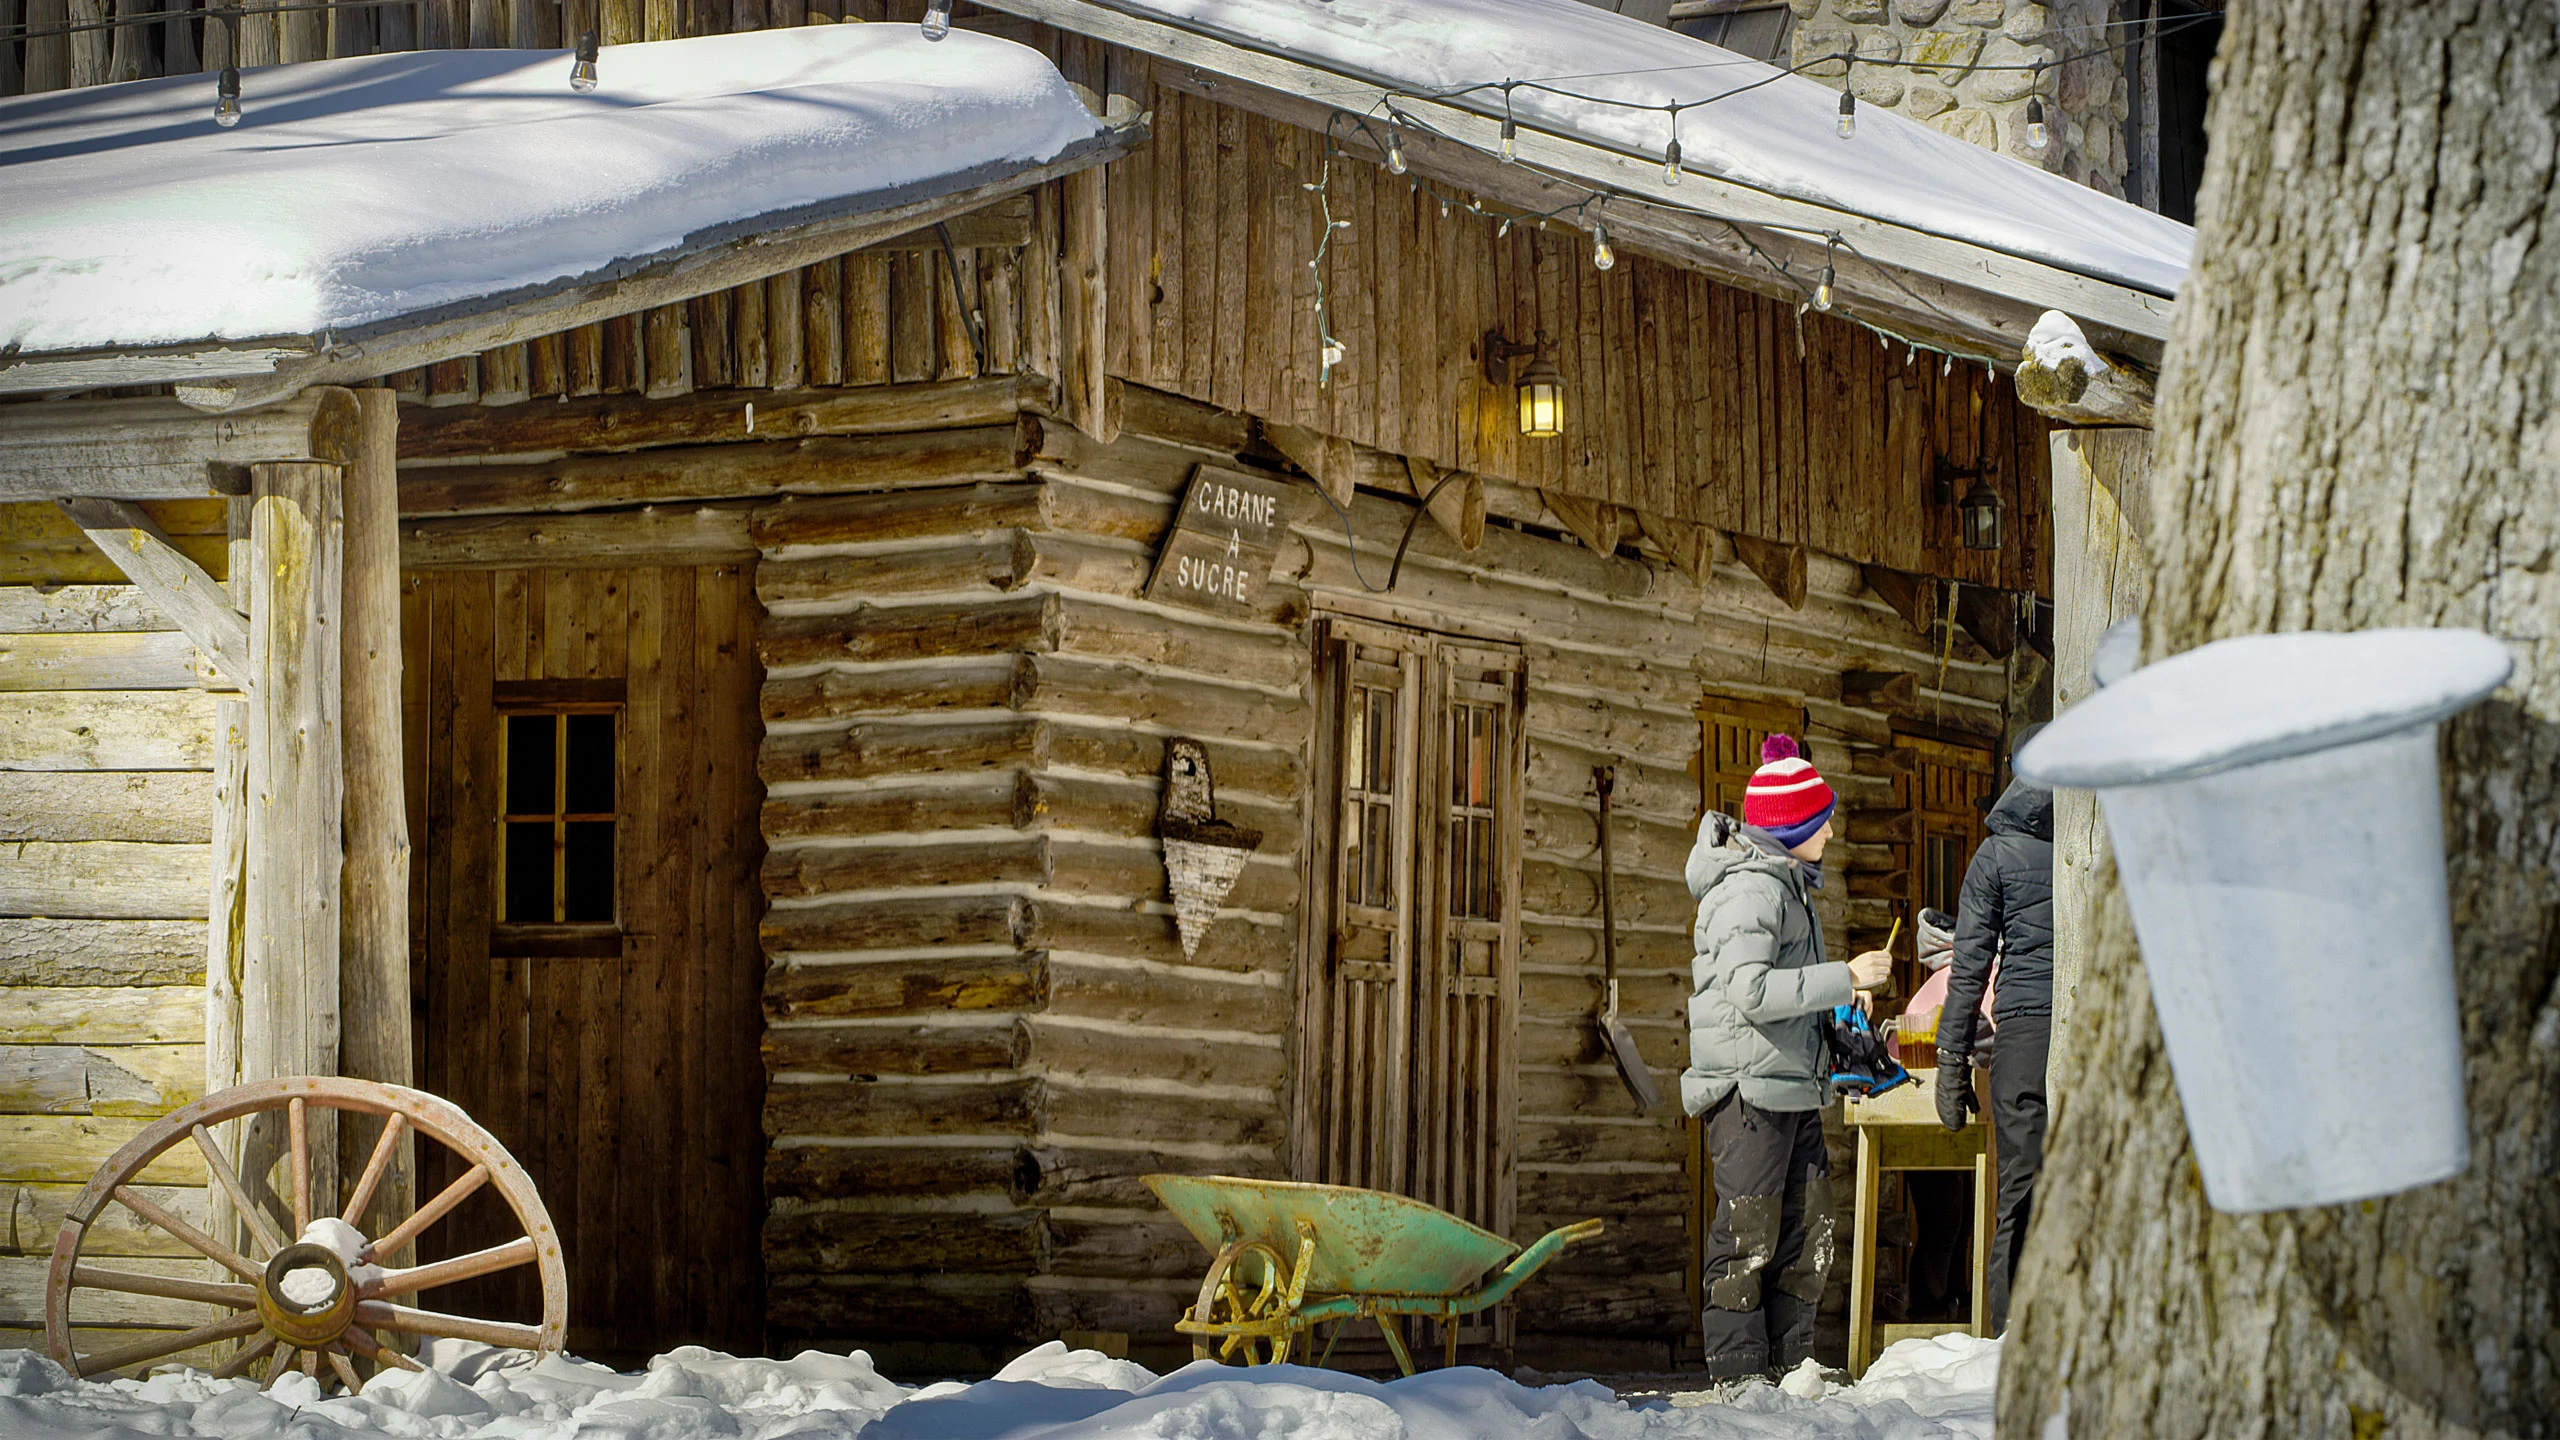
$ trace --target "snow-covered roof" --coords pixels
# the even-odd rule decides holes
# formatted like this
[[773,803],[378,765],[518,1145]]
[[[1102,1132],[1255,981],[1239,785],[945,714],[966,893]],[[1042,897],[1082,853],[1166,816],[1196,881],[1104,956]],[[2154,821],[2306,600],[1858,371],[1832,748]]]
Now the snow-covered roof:
[[[1580,172],[1583,179],[1710,211],[1731,211],[1737,194],[1770,198],[1753,222],[1840,230],[1876,263],[2020,302],[2013,346],[2039,309],[2053,307],[2158,340],[2193,253],[2190,227],[1873,105],[1860,108],[1854,138],[1836,135],[1838,90],[1676,32],[1578,0],[985,0],[999,8],[1165,54],[1206,72],[1219,63],[1213,51],[1168,42],[1174,32],[1282,62],[1263,74],[1241,66],[1225,72],[1383,123],[1389,97],[1445,97],[1445,103],[1396,99],[1395,106],[1435,124],[1456,109],[1501,116],[1501,90],[1459,88],[1526,80],[1657,109],[1635,110],[1515,87],[1509,103],[1525,136],[1543,132],[1628,162]],[[1683,172],[1717,181],[1656,189],[1671,120],[1658,106],[1742,91],[1680,114]],[[2092,293],[2089,281],[2116,293],[2089,304],[2071,303]]]
[[[1683,168],[1800,200],[1957,238],[2162,295],[2173,294],[2183,280],[2192,248],[2191,228],[1877,107],[1862,109],[1853,139],[1836,136],[1837,91],[1803,75],[1790,77],[1682,114]],[[1584,94],[1656,106],[1733,89],[1775,76],[1777,68],[1652,24],[1574,0],[1107,0],[1113,8],[1166,19],[1259,49],[1310,59],[1366,78],[1426,92],[1504,80],[1538,80]],[[1668,118],[1519,87],[1510,101],[1521,123],[1658,156],[1670,134]],[[1485,90],[1471,98],[1499,109],[1500,93]]]
[[568,53],[447,49],[244,70],[244,120],[228,131],[212,123],[217,82],[210,74],[112,85],[0,100],[0,346],[20,346],[20,366],[44,353],[227,345],[231,365],[261,342],[299,336],[301,350],[342,346],[431,317],[495,308],[566,285],[611,281],[792,225],[884,212],[970,191],[1104,145],[1106,132],[1043,56],[1019,44],[971,32],[928,43],[914,25],[839,24],[615,47],[603,51],[599,89],[574,92]]

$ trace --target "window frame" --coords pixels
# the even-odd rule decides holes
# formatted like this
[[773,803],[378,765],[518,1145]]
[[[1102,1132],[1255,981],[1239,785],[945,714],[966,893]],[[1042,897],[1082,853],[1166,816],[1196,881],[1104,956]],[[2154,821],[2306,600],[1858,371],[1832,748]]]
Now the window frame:
[[[491,850],[491,953],[530,958],[619,958],[623,951],[625,899],[621,884],[628,801],[624,763],[627,738],[625,682],[619,678],[503,681],[493,684],[492,709],[498,740],[497,804]],[[612,812],[567,811],[569,718],[599,714],[612,718]],[[566,921],[568,825],[597,822],[611,824],[609,919]],[[552,825],[551,920],[509,921],[509,836],[512,825],[540,822]],[[552,807],[548,812],[510,811],[513,720],[529,716],[553,720]]]

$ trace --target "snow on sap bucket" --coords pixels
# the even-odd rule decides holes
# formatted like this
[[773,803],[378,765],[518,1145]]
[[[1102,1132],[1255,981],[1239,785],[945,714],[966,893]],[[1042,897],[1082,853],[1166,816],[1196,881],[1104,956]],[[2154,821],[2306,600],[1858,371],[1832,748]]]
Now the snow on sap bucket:
[[2456,1175],[2468,1162],[2459,1021],[2453,975],[2435,725],[2493,692],[2513,669],[2505,646],[2477,630],[2386,630],[2253,636],[2219,641],[2128,674],[2062,715],[2017,756],[2018,773],[2039,783],[2098,791],[2208,1198],[2218,1210],[2245,1212],[2336,1203],[2394,1192]]

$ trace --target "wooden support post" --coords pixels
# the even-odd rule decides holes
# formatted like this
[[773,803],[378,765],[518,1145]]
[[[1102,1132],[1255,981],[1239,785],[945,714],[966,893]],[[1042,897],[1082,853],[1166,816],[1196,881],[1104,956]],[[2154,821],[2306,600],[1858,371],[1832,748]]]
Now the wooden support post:
[[[340,643],[344,777],[342,900],[339,960],[341,1018],[340,1074],[398,1085],[411,1084],[408,903],[410,846],[406,822],[400,643],[400,548],[396,494],[397,400],[387,388],[355,391],[363,419],[360,446],[343,479],[344,538]],[[375,1215],[405,1216],[414,1206],[414,1151],[404,1142],[375,1192]],[[360,1174],[383,1122],[368,1119],[340,1124],[340,1174]],[[358,1227],[373,1235],[386,1228],[359,1220]]]
[[[1059,262],[1059,356],[1062,416],[1091,438],[1106,444],[1116,438],[1117,428],[1106,392],[1108,220],[1106,166],[1094,165],[1064,177],[1061,188],[1063,226]],[[1105,62],[1102,47],[1080,36],[1065,36],[1061,42],[1061,71],[1069,81],[1091,92],[1099,87]]]
[[1733,540],[1737,557],[1791,609],[1803,609],[1807,591],[1807,556],[1803,546],[1777,543],[1736,533]]
[[[344,775],[340,723],[342,548],[341,469],[331,464],[286,463],[252,466],[250,562],[247,567],[253,697],[247,747],[248,816],[242,978],[241,1064],[243,1080],[338,1072],[340,1051],[340,881]],[[335,1136],[313,1134],[315,1193],[335,1194]]]
[[182,552],[146,513],[127,501],[92,498],[63,498],[56,502],[61,511],[171,619],[232,687],[251,689],[251,663],[248,627],[226,590]]

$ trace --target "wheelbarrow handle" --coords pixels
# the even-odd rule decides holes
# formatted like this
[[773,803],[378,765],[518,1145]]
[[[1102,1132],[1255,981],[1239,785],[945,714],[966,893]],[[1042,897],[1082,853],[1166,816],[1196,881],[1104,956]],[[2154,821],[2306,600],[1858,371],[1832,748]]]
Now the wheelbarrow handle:
[[1572,1244],[1597,1236],[1605,1228],[1602,1218],[1591,1218],[1552,1230],[1527,1247],[1486,1286],[1449,1304],[1446,1313],[1453,1315],[1474,1313],[1502,1302],[1508,1295]]

